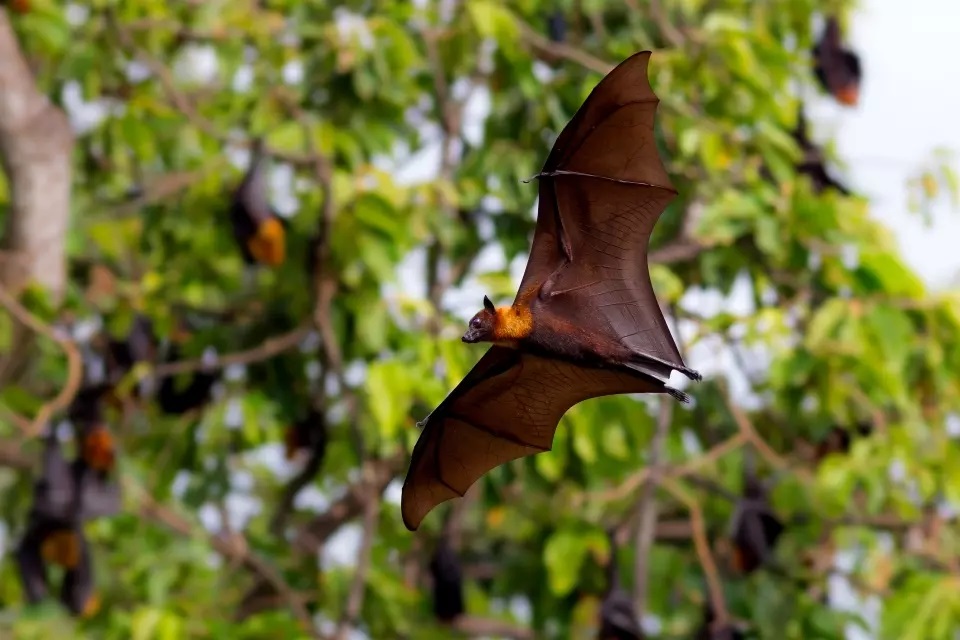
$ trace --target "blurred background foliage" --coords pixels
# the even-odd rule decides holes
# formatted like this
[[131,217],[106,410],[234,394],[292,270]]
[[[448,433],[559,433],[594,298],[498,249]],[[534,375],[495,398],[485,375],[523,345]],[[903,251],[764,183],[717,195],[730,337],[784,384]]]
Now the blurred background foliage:
[[[87,359],[87,381],[105,380],[107,340],[123,341],[138,314],[151,319],[158,357],[121,371],[105,416],[117,441],[124,510],[87,524],[101,606],[94,615],[75,621],[55,602],[27,607],[12,560],[0,566],[0,627],[13,638],[296,638],[303,637],[444,638],[468,631],[439,623],[432,614],[427,565],[444,527],[462,559],[468,615],[507,624],[500,637],[594,638],[611,550],[604,530],[616,527],[625,542],[616,560],[625,589],[646,575],[645,629],[649,638],[697,638],[706,605],[704,570],[691,536],[703,522],[729,611],[747,638],[844,638],[846,628],[869,622],[839,608],[831,581],[845,578],[862,598],[876,638],[955,638],[960,621],[957,509],[960,501],[960,294],[928,291],[897,253],[891,232],[872,219],[867,199],[818,188],[796,169],[803,153],[793,135],[802,101],[818,94],[810,54],[826,11],[847,19],[849,2],[821,0],[567,0],[360,2],[94,0],[84,4],[34,0],[11,20],[42,91],[67,110],[78,133],[68,253],[71,283],[64,302],[54,305],[35,292],[24,301],[36,316],[68,328]],[[537,173],[556,135],[606,71],[632,53],[652,49],[651,82],[660,99],[658,135],[666,166],[680,194],[661,219],[651,243],[653,282],[692,365],[708,375],[689,391],[695,402],[664,412],[650,399],[608,398],[578,406],[560,423],[553,451],[497,469],[460,502],[433,512],[415,535],[401,526],[397,490],[422,419],[465,374],[483,350],[459,343],[464,322],[486,293],[501,303],[513,296],[533,228]],[[272,203],[287,223],[287,260],[275,269],[245,265],[231,233],[228,210],[256,137],[266,142]],[[33,417],[68,379],[62,349],[41,336],[31,366],[0,389],[0,429],[8,443],[34,456],[40,444],[23,438],[23,416]],[[766,480],[773,509],[785,526],[770,566],[748,574],[736,571],[729,527],[747,470]],[[656,544],[639,558],[635,538],[642,470],[650,463],[658,422],[669,426],[657,463],[668,471],[699,460],[696,475],[671,481],[678,491],[656,491]],[[5,547],[12,550],[25,527],[33,472],[0,469]],[[957,191],[947,158],[937,158],[913,183],[914,206]],[[188,406],[160,402],[161,378],[179,390],[199,371],[213,387]],[[298,421],[325,434],[321,442],[284,434]],[[0,346],[10,347],[12,318],[0,315]],[[0,181],[0,219],[8,215],[8,185]],[[739,437],[723,454],[702,460],[704,452]],[[303,449],[286,460],[284,438]]]

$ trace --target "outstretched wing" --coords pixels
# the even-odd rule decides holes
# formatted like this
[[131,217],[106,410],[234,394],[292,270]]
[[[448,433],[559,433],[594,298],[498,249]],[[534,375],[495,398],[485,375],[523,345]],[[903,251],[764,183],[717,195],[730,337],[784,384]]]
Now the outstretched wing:
[[493,346],[464,379],[424,421],[423,430],[412,454],[410,466],[402,488],[401,509],[404,523],[409,530],[416,530],[423,518],[440,503],[463,495],[474,482],[490,470],[514,459],[550,450],[558,422],[565,412],[574,405],[589,398],[622,393],[665,392],[664,386],[628,370],[584,368],[558,360],[546,359],[505,347]]
[[650,280],[647,258],[649,237],[660,215],[676,194],[657,151],[654,133],[655,114],[659,101],[646,77],[650,52],[637,53],[620,64],[600,82],[558,138],[540,175],[540,198],[537,229],[530,259],[520,289],[521,294],[542,283],[541,302],[547,311],[623,343],[641,359],[648,359],[644,371],[666,382],[673,368],[695,379],[700,376],[685,366],[658,304]]

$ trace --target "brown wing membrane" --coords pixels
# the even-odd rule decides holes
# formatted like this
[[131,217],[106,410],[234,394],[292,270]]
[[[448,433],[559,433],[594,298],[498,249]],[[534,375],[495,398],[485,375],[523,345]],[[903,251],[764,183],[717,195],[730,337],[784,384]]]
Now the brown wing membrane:
[[664,392],[664,387],[627,370],[585,368],[558,360],[542,358],[505,347],[494,346],[434,412],[425,419],[423,431],[414,449],[402,492],[401,509],[404,523],[409,530],[416,530],[423,518],[440,503],[463,495],[474,482],[487,472],[514,459],[550,450],[559,419],[574,405],[589,398],[623,393]]
[[696,379],[700,376],[685,366],[659,307],[650,280],[647,258],[648,239],[660,215],[676,194],[656,148],[654,132],[655,114],[659,101],[646,78],[650,52],[640,52],[623,62],[601,81],[559,137],[541,173],[539,217],[534,249],[520,290],[536,282],[546,282],[544,306],[550,312],[619,341],[647,363],[642,370],[666,382],[672,368]]

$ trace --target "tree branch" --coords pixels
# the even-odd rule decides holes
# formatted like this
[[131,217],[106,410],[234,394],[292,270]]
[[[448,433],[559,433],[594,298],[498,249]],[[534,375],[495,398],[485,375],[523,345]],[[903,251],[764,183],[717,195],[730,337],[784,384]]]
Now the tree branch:
[[[61,346],[68,358],[68,378],[64,386],[54,399],[44,404],[24,434],[29,437],[38,436],[44,426],[56,412],[64,410],[71,404],[81,385],[83,374],[83,365],[81,353],[74,341],[63,332],[56,330],[31,313],[16,300],[4,287],[0,285],[0,304],[4,307],[24,326],[36,333],[48,338]],[[10,363],[11,354],[3,362],[5,367]]]
[[202,370],[206,371],[220,369],[233,365],[241,364],[245,365],[266,360],[295,347],[310,333],[310,327],[304,325],[280,335],[271,337],[256,347],[218,357],[207,363],[201,358],[171,362],[158,365],[153,370],[152,375],[157,378],[165,377]]
[[702,511],[698,503],[673,479],[665,479],[662,486],[689,509],[695,547],[708,587],[710,603],[714,613],[714,628],[722,628],[728,621],[729,617],[724,597],[722,584],[716,564],[711,552]]
[[370,469],[362,472],[361,480],[349,487],[344,496],[330,506],[325,513],[316,516],[300,528],[296,535],[292,546],[303,554],[314,554],[326,540],[346,522],[360,515],[363,511],[366,493],[371,489],[378,497],[407,461],[406,455],[402,454],[385,459],[365,461],[364,465]]
[[[266,561],[252,552],[242,534],[235,534],[227,536],[210,535],[209,540],[213,548],[226,559],[235,561],[257,575],[280,595],[311,636],[316,638],[320,637],[314,629],[314,624],[300,594],[296,593],[286,582],[280,573]],[[162,525],[183,536],[193,536],[194,528],[190,521],[168,508],[162,505],[146,492],[141,490],[140,516]]]
[[508,638],[516,640],[531,640],[536,637],[531,629],[513,624],[507,621],[465,615],[461,615],[450,625],[454,630],[471,637],[485,638],[489,637]]
[[0,147],[0,161],[10,182],[11,206],[1,247],[9,253],[0,269],[0,283],[15,294],[28,282],[35,281],[59,300],[66,286],[65,240],[69,222],[72,173],[71,165],[74,136],[66,115],[38,90],[27,62],[20,49],[6,11],[0,10]]
[[657,517],[656,491],[658,476],[657,470],[662,460],[666,442],[673,415],[673,398],[665,395],[660,398],[659,412],[654,435],[649,447],[650,455],[650,466],[654,471],[647,476],[638,500],[639,521],[635,541],[634,582],[634,600],[637,612],[641,613],[646,610],[647,572],[648,560],[655,536]]
[[[368,491],[364,499],[364,513],[362,539],[358,552],[355,569],[348,596],[347,604],[338,626],[335,636],[336,640],[347,640],[351,630],[359,619],[366,590],[367,575],[369,570],[372,553],[372,549],[380,511],[380,492],[376,491],[374,484],[367,484]],[[371,469],[367,466],[366,473],[372,473]]]

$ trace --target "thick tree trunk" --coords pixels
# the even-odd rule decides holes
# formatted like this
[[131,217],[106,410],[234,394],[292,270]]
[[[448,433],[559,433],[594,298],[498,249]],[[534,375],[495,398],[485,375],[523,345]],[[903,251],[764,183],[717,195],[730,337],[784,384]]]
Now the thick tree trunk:
[[0,283],[13,294],[33,280],[44,288],[57,300],[63,295],[66,283],[65,238],[69,222],[71,182],[71,163],[74,138],[67,116],[38,90],[26,60],[19,46],[6,11],[0,9],[0,162],[8,179],[11,204],[2,240],[2,260],[0,264]]

